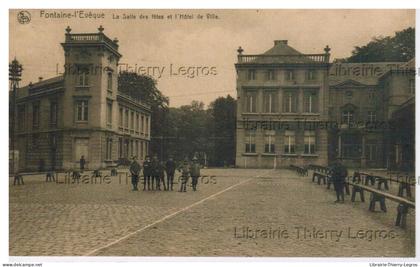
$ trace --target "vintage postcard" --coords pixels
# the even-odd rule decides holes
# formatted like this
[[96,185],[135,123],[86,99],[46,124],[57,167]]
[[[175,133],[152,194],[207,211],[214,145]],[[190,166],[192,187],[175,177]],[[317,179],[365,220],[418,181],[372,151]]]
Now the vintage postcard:
[[190,9],[9,9],[9,256],[74,256],[197,257],[324,257],[415,258],[416,254],[415,194],[417,181],[415,175],[415,10],[399,9],[339,9],[335,10],[251,9]]

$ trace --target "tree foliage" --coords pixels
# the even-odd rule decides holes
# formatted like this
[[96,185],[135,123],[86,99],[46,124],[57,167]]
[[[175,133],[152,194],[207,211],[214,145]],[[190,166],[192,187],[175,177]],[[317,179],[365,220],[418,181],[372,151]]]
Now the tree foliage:
[[373,40],[366,45],[360,47],[356,46],[352,52],[352,56],[351,56],[344,60],[347,62],[406,62],[415,57],[415,29],[411,27],[397,32],[396,31],[395,36],[391,37],[390,36],[382,37],[383,36],[373,38]]

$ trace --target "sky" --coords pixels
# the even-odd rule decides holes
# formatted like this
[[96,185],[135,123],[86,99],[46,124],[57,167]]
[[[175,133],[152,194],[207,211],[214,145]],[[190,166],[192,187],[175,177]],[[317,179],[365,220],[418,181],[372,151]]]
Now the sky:
[[[90,9],[74,10],[27,10],[30,15],[30,22],[25,24],[18,23],[18,14],[20,10],[11,10],[9,15],[9,61],[16,57],[24,67],[21,86],[37,81],[40,76],[45,79],[53,77],[64,70],[64,53],[60,43],[64,41],[66,27],[70,26],[73,33],[96,33],[99,25],[103,26],[105,34],[112,39],[119,38],[119,52],[123,55],[120,60],[121,70],[128,69],[153,76],[157,80],[158,89],[170,98],[170,107],[176,107],[189,104],[194,100],[202,101],[207,105],[218,97],[227,95],[236,96],[236,73],[234,65],[237,60],[237,50],[240,45],[244,50],[243,54],[260,54],[271,48],[274,40],[288,40],[288,44],[302,53],[323,53],[324,46],[329,45],[332,59],[350,56],[354,47],[367,44],[373,37],[393,35],[396,31],[415,26],[415,10],[409,10],[284,10],[108,10]],[[68,18],[58,18],[53,16],[61,12],[69,13],[75,16]]]

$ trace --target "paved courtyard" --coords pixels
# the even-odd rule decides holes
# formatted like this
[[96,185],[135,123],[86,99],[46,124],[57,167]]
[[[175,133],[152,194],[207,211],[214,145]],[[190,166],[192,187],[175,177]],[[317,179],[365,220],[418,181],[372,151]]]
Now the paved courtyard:
[[368,212],[368,203],[350,202],[348,195],[345,204],[335,204],[334,192],[311,182],[311,177],[301,177],[289,170],[219,169],[204,169],[201,174],[214,177],[201,179],[197,192],[192,192],[190,187],[188,193],[143,191],[132,192],[129,181],[122,177],[113,177],[101,184],[89,182],[76,184],[45,182],[43,177],[37,175],[25,177],[25,186],[10,186],[10,256],[34,255],[53,256],[66,255],[125,256],[332,256],[415,257],[415,215],[413,210],[408,216],[408,226],[406,231],[394,226],[397,204],[387,201],[388,212]]

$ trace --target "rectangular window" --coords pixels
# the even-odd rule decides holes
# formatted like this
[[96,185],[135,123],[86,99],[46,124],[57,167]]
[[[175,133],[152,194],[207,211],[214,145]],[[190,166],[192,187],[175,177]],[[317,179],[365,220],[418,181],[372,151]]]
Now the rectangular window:
[[286,80],[291,81],[293,81],[295,79],[294,75],[294,71],[292,70],[286,70],[285,74]]
[[249,131],[246,133],[245,140],[245,152],[248,153],[256,153],[255,138],[255,131]]
[[127,130],[129,126],[129,112],[127,108],[124,113],[124,126]]
[[304,154],[315,154],[315,148],[316,138],[315,131],[305,131],[304,134]]
[[297,93],[293,91],[285,91],[283,97],[283,112],[288,113],[296,113],[297,111]]
[[284,142],[284,153],[287,154],[294,154],[295,152],[295,132],[293,131],[285,131]]
[[58,115],[58,106],[57,102],[53,101],[54,102],[50,102],[50,125],[54,127],[55,126],[57,125]]
[[89,70],[86,68],[82,69],[79,69],[78,78],[78,86],[84,87],[85,86],[89,86]]
[[315,80],[316,78],[316,74],[315,70],[308,70],[307,73],[307,80]]
[[144,135],[144,128],[145,130],[144,123],[144,115],[141,115],[141,127],[140,131],[141,129],[141,134]]
[[275,135],[274,131],[270,131],[265,134],[265,143],[264,152],[267,153],[275,153]]
[[88,101],[86,100],[80,100],[76,101],[76,121],[88,121]]
[[415,79],[410,79],[409,82],[409,94],[413,94],[414,96],[415,92]]
[[368,122],[375,122],[376,120],[376,112],[372,111],[368,111]]
[[150,134],[149,130],[150,132],[149,125],[149,117],[146,116],[145,120],[146,120],[145,128],[145,132],[146,136],[149,136]]
[[367,143],[365,147],[365,154],[366,160],[370,161],[374,161],[377,160],[377,145],[373,143]]
[[135,112],[131,111],[130,122],[130,130],[134,130],[134,122],[135,116],[134,118],[134,113]]
[[139,122],[140,124],[139,119],[139,115],[140,114],[136,113],[135,126],[135,130],[138,135],[139,131]]
[[32,124],[34,129],[39,128],[40,118],[40,103],[38,102],[32,104]]
[[107,126],[112,126],[112,102],[107,102]]
[[248,70],[248,80],[256,80],[256,70]]
[[107,160],[111,160],[112,158],[112,138],[107,138],[106,151],[106,158]]
[[353,111],[343,111],[342,114],[342,123],[345,124],[349,125],[353,123],[354,119],[354,116]]
[[273,70],[267,70],[266,79],[269,80],[275,80],[275,71]]
[[119,110],[119,126],[122,127],[123,127],[123,121],[124,121],[123,117],[124,111],[123,113],[123,108],[120,107]]
[[139,157],[137,156],[139,156],[139,144],[137,139],[135,142],[135,154],[134,152],[135,156]]
[[247,91],[246,94],[246,99],[245,108],[246,112],[251,113],[255,113],[256,111],[257,98],[257,94],[256,91]]
[[26,114],[26,106],[24,105],[19,105],[18,108],[18,114],[17,118],[18,130],[20,131],[24,131],[26,127],[25,128]]
[[311,91],[313,92],[305,92],[304,95],[304,112],[307,113],[317,113],[318,111],[318,101],[317,92]]
[[112,78],[112,72],[108,72],[107,77],[107,90],[112,91],[112,81],[113,83]]
[[119,158],[123,158],[123,140],[124,139],[120,138],[118,140],[118,154]]
[[274,91],[265,91],[263,94],[263,101],[264,113],[273,113],[277,112],[277,93]]

